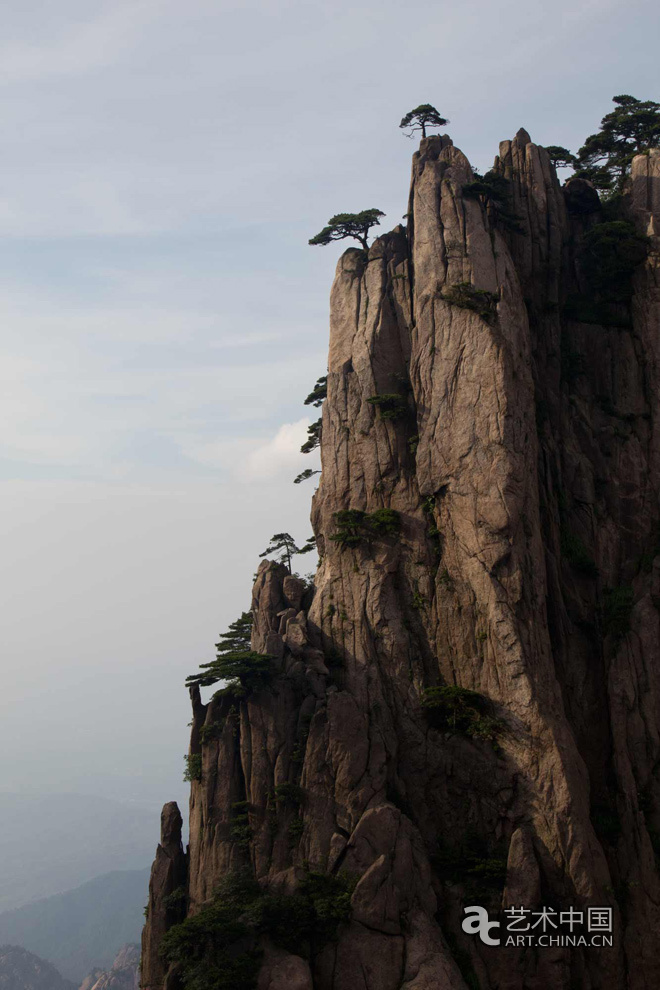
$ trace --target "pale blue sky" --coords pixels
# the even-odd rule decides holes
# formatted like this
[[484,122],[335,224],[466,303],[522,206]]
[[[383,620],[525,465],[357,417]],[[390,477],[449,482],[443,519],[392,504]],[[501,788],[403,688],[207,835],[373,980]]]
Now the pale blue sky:
[[162,802],[183,789],[178,784],[189,716],[182,678],[212,654],[217,634],[248,603],[251,576],[271,532],[286,529],[304,539],[313,482],[293,487],[291,477],[312,461],[296,454],[311,414],[301,401],[325,367],[328,293],[339,248],[309,248],[306,241],[336,212],[376,207],[386,211],[385,230],[405,213],[412,143],[397,130],[400,117],[419,102],[433,102],[451,121],[448,131],[477,167],[488,168],[500,142],[524,125],[538,142],[578,148],[620,92],[660,100],[657,78],[658,5],[653,2],[448,2],[340,0],[332,4],[157,0],[117,2],[5,0],[0,18],[0,326],[0,451],[3,713],[0,723],[0,789],[51,786]]

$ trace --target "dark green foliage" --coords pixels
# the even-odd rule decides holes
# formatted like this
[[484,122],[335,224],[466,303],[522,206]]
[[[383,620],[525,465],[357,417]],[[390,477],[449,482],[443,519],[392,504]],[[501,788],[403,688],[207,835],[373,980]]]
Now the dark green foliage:
[[381,419],[386,420],[395,420],[399,419],[406,414],[408,407],[407,400],[405,396],[398,393],[386,393],[369,397],[367,401],[379,410]]
[[660,104],[652,101],[641,101],[629,95],[623,95],[612,98],[616,108],[602,119],[601,128],[597,133],[588,137],[577,155],[578,175],[588,179],[600,190],[621,190],[628,175],[633,157],[660,144]]
[[320,407],[327,396],[327,384],[328,378],[327,375],[319,378],[316,383],[312,391],[306,398],[303,403],[306,405],[312,405],[317,408]]
[[246,910],[261,894],[259,887],[246,870],[227,875],[212,903],[202,908],[197,914],[170,928],[162,939],[160,952],[166,962],[180,964],[183,986],[189,990],[254,990],[261,963],[261,954],[257,947],[253,932],[243,918]]
[[[592,295],[569,294],[563,309],[563,314],[567,319],[582,323],[623,328],[631,325],[630,314],[626,311],[621,311],[621,307],[615,307],[605,302],[595,300]],[[582,362],[582,358],[575,352],[577,359]],[[583,373],[584,368],[580,368],[579,373]]]
[[210,723],[206,723],[201,726],[199,736],[201,744],[203,745],[220,736],[225,726],[225,720],[223,719],[218,721],[214,721]]
[[521,234],[526,233],[520,224],[520,218],[510,210],[511,188],[510,182],[500,173],[490,170],[482,176],[475,172],[475,180],[463,186],[463,194],[468,197],[481,197],[485,206],[490,208],[495,219],[503,227],[513,232]]
[[630,622],[634,601],[633,589],[629,586],[620,586],[605,591],[603,605],[603,629],[605,634],[611,636],[615,642],[619,642],[628,632],[630,628]]
[[[186,686],[209,686],[221,680],[228,680],[229,684],[217,694],[227,694],[239,698],[267,687],[270,683],[274,674],[271,656],[257,653],[250,649],[253,618],[250,612],[243,612],[239,618],[230,624],[227,632],[221,634],[216,645],[217,657],[214,661],[200,665],[200,672],[186,678]],[[203,743],[220,734],[224,726],[224,721],[202,726],[199,737]]]
[[396,535],[399,531],[401,526],[401,521],[400,514],[396,511],[389,508],[380,508],[367,516],[367,523],[371,531],[380,536]]
[[298,893],[288,896],[264,893],[248,870],[228,874],[222,881],[214,898],[195,915],[169,929],[161,943],[161,954],[165,962],[179,964],[183,986],[188,990],[255,990],[261,959],[259,937],[265,935],[277,946],[286,951],[307,956],[326,942],[336,937],[339,926],[350,918],[350,899],[356,880],[344,874],[332,875],[307,872]]
[[287,828],[287,832],[289,837],[290,842],[293,846],[298,842],[304,831],[304,819],[300,817],[292,819]]
[[634,224],[621,220],[614,220],[593,226],[586,235],[583,242],[580,258],[582,269],[591,289],[598,300],[615,303],[627,303],[632,295],[632,276],[635,270],[646,257],[648,249],[648,239],[637,234]]
[[316,543],[314,535],[310,536],[302,548],[297,546],[294,539],[289,533],[284,532],[275,534],[272,536],[269,544],[265,551],[259,554],[260,558],[280,554],[276,558],[279,563],[286,563],[289,571],[291,573],[292,560],[293,556],[309,553],[316,548]]
[[369,247],[367,237],[371,227],[380,224],[379,218],[385,215],[382,211],[375,209],[368,209],[356,214],[343,213],[334,216],[328,221],[328,225],[318,234],[309,240],[309,245],[326,245],[336,240],[351,238],[358,240],[366,251]]
[[251,651],[235,651],[219,654],[216,660],[210,663],[200,665],[201,672],[186,678],[186,686],[209,686],[221,680],[230,681],[221,693],[240,698],[267,688],[271,684],[275,671],[272,656]]
[[615,845],[622,831],[622,827],[620,819],[616,810],[605,805],[598,805],[593,808],[591,817],[594,829],[599,837],[604,839],[612,845]]
[[302,894],[286,895],[266,894],[254,902],[248,913],[248,918],[258,932],[266,934],[273,943],[284,950],[297,955],[308,955],[311,942],[315,934],[316,918],[313,905],[309,899]]
[[361,510],[341,510],[333,514],[333,518],[337,527],[336,532],[330,536],[330,540],[338,543],[342,549],[358,546],[364,542],[369,542],[376,537],[385,537],[397,534],[401,524],[399,513],[391,509],[383,508],[369,514]]
[[303,796],[303,790],[298,784],[291,782],[283,782],[275,787],[274,792],[274,798],[277,803],[286,803],[296,807],[301,804]]
[[352,547],[358,546],[364,539],[365,520],[367,515],[363,510],[350,509],[348,510],[341,510],[333,514],[333,518],[337,526],[337,530],[334,534],[330,536],[331,540],[340,544],[341,548]]
[[415,434],[407,440],[407,447],[411,454],[415,455],[418,448],[419,443],[420,439],[419,434]]
[[294,478],[294,484],[300,484],[302,481],[307,480],[317,474],[321,474],[320,470],[305,469]]
[[587,577],[597,577],[598,570],[595,562],[585,546],[579,538],[567,530],[562,528],[560,545],[562,555],[575,571]]
[[470,737],[485,739],[492,742],[503,731],[504,723],[491,714],[492,706],[488,700],[476,692],[455,685],[430,687],[422,693],[421,705],[431,726],[439,731],[463,734]]
[[251,643],[251,633],[253,622],[253,614],[249,611],[241,613],[240,617],[229,625],[227,632],[220,634],[219,641],[216,645],[216,649],[220,652],[238,651],[250,649]]
[[463,885],[470,894],[478,897],[480,895],[487,899],[492,893],[501,891],[506,881],[507,867],[504,857],[493,855],[486,842],[471,830],[466,830],[457,845],[451,846],[441,837],[438,841],[438,852],[432,856],[432,866],[444,883]]
[[359,878],[355,875],[343,871],[336,874],[307,871],[301,885],[301,892],[312,904],[315,915],[315,935],[321,943],[335,940],[339,926],[349,920],[351,911],[350,902]]
[[555,168],[564,167],[575,167],[577,160],[576,156],[572,154],[569,150],[561,146],[547,146],[545,149],[549,155],[552,164]]
[[471,310],[475,312],[488,323],[492,323],[495,319],[497,313],[496,306],[498,299],[496,294],[474,288],[470,283],[463,282],[444,287],[441,294],[443,299],[451,305]]
[[201,753],[184,755],[185,768],[183,778],[184,782],[201,781],[202,777],[202,758]]
[[436,108],[429,104],[423,104],[406,114],[402,119],[399,126],[402,129],[409,129],[410,133],[406,136],[412,137],[416,132],[421,131],[422,137],[426,137],[426,127],[445,127],[450,121],[442,117],[439,113]]
[[232,808],[230,822],[230,837],[241,849],[246,850],[248,849],[253,836],[253,831],[249,821],[249,803],[246,801],[232,803]]
[[310,453],[315,449],[320,446],[322,427],[322,420],[318,419],[308,427],[307,431],[308,435],[308,440],[303,443],[300,449],[302,453]]
[[163,906],[168,910],[180,910],[185,907],[187,897],[185,887],[178,887],[163,899]]

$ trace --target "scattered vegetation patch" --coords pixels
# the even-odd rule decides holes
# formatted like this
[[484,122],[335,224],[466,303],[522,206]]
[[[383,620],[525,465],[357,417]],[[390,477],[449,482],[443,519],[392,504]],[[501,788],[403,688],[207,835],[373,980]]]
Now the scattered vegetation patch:
[[291,782],[284,782],[274,787],[274,800],[278,803],[285,803],[297,807],[301,804],[303,796],[303,790],[298,784]]
[[259,653],[251,651],[233,651],[219,655],[215,661],[200,665],[200,672],[186,678],[186,685],[210,686],[220,680],[226,680],[230,682],[218,694],[229,695],[236,698],[243,698],[265,689],[271,685],[275,672],[273,663],[275,658],[269,655]]
[[307,430],[308,438],[301,446],[301,453],[310,453],[315,449],[320,446],[322,429],[322,421],[320,417],[319,419],[310,425]]
[[456,733],[493,742],[504,729],[504,722],[493,715],[491,702],[479,693],[454,685],[428,687],[422,694],[421,705],[431,726],[439,731]]
[[231,807],[230,830],[230,837],[241,849],[246,850],[249,848],[249,844],[253,836],[253,831],[249,821],[249,803],[246,801],[234,802]]
[[304,821],[302,817],[296,817],[291,820],[287,827],[287,832],[290,844],[293,845],[297,844],[304,831]]
[[366,400],[371,404],[378,409],[381,420],[397,420],[402,418],[407,413],[408,409],[407,399],[405,395],[398,393],[385,393],[370,397]]
[[221,735],[225,725],[225,719],[216,720],[201,726],[199,735],[201,744],[204,745],[217,738]]
[[507,871],[506,858],[499,856],[494,856],[486,841],[480,838],[475,832],[468,830],[460,843],[455,846],[450,846],[441,838],[438,843],[438,851],[431,858],[432,866],[443,882],[450,884],[461,884],[472,894],[476,896],[482,895],[486,901],[494,892],[500,892],[505,884]]
[[442,298],[451,305],[470,310],[476,313],[487,323],[492,323],[496,319],[498,298],[497,294],[474,288],[469,282],[462,282],[448,286],[444,286],[441,293]]
[[305,469],[297,475],[294,479],[294,484],[299,484],[317,474],[321,474],[320,470]]
[[399,512],[388,508],[381,508],[369,514],[361,510],[351,509],[338,511],[332,515],[337,528],[335,533],[330,536],[330,540],[339,544],[341,549],[356,547],[364,543],[370,543],[373,539],[378,537],[382,538],[397,535],[400,529],[401,523]]
[[494,170],[490,170],[482,176],[475,171],[475,180],[463,186],[463,193],[465,197],[481,198],[484,204],[489,210],[498,225],[514,233],[525,234],[525,230],[521,225],[521,218],[512,211],[510,206],[511,198],[511,184],[505,177]]
[[615,642],[621,641],[630,630],[630,621],[634,602],[632,586],[620,586],[605,591],[603,605],[603,630],[605,634],[611,636]]
[[416,454],[420,440],[419,434],[415,434],[407,440],[407,446],[410,453],[414,455]]
[[350,918],[350,899],[357,879],[346,874],[330,875],[307,871],[298,893],[287,896],[271,894],[263,891],[248,870],[229,873],[222,881],[214,898],[195,915],[169,929],[161,942],[161,955],[166,963],[178,963],[183,985],[188,990],[254,990],[261,963],[259,936],[266,935],[276,945],[286,951],[308,956],[337,935],[339,926]]
[[313,388],[304,401],[304,405],[310,405],[319,408],[327,397],[327,389],[328,375],[318,378]]
[[583,542],[576,536],[566,529],[562,527],[560,542],[560,547],[562,555],[574,570],[587,577],[596,577],[598,573],[596,564]]
[[185,766],[183,778],[184,782],[201,781],[202,777],[202,757],[201,753],[184,755],[184,760]]
[[637,267],[645,260],[648,250],[648,238],[638,234],[635,227],[631,222],[623,220],[615,220],[595,225],[586,234],[583,242],[580,260],[584,274],[591,288],[597,297],[605,302],[628,303],[632,295],[632,276]]
[[186,890],[182,885],[174,890],[168,895],[163,898],[163,906],[168,910],[179,911],[185,906],[187,898]]
[[653,101],[641,101],[629,95],[625,94],[613,97],[614,109],[602,119],[599,131],[587,138],[584,145],[578,152],[577,158],[578,176],[589,179],[596,187],[608,193],[621,191],[630,172],[632,157],[660,144],[660,104]]

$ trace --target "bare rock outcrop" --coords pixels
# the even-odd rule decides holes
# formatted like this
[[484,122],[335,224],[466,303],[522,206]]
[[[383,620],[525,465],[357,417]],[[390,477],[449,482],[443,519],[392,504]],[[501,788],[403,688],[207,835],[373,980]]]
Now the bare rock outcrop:
[[182,818],[176,802],[170,802],[164,806],[161,816],[161,835],[150,877],[148,902],[146,912],[147,922],[143,930],[141,958],[140,984],[145,990],[160,989],[163,985],[167,969],[159,952],[162,937],[170,927],[183,919],[186,907],[187,864],[181,841]]
[[[261,928],[259,990],[466,990],[597,990],[650,990],[660,984],[660,654],[660,453],[658,435],[660,344],[660,154],[635,158],[625,209],[649,248],[625,295],[605,304],[593,299],[582,245],[602,220],[599,197],[583,179],[560,186],[547,153],[524,130],[502,144],[493,168],[509,189],[507,208],[474,195],[471,164],[446,136],[425,138],[414,157],[407,225],[377,238],[368,253],[350,248],[339,260],[331,295],[327,398],[322,413],[322,473],[311,516],[320,556],[313,597],[280,564],[261,562],[253,592],[253,650],[273,656],[276,674],[270,688],[233,697],[222,692],[205,704],[194,689],[191,751],[202,770],[191,786],[187,912],[191,918],[211,902],[223,878],[247,868],[267,893],[294,897],[307,876],[351,877],[350,908],[331,935],[291,952]],[[612,909],[613,945],[531,949],[521,944],[490,946],[461,930],[465,905]],[[143,986],[160,990],[166,977],[156,948],[172,919],[162,907],[185,860],[176,840],[156,855],[143,953]],[[427,701],[443,684],[479,700],[485,715],[473,733],[432,721]]]
[[136,945],[127,944],[120,949],[109,971],[96,971],[87,978],[81,986],[80,990],[138,990],[139,984],[140,947]]

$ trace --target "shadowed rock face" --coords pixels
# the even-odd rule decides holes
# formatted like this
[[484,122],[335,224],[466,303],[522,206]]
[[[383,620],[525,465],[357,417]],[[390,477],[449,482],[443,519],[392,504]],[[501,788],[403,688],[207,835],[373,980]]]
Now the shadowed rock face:
[[186,860],[181,841],[182,818],[176,802],[165,803],[161,816],[161,835],[150,877],[148,902],[146,910],[147,922],[143,930],[142,941],[140,983],[143,988],[159,988],[163,985],[167,968],[160,957],[159,950],[161,940],[168,928],[182,920],[185,910]]
[[[219,696],[205,706],[194,691],[191,752],[202,754],[202,775],[191,791],[188,911],[195,914],[227,872],[249,863],[265,887],[292,892],[307,862],[316,870],[357,874],[350,922],[308,961],[266,943],[258,990],[441,990],[480,986],[484,990],[591,990],[602,986],[640,990],[660,986],[660,890],[655,855],[660,836],[659,529],[658,371],[660,355],[660,154],[636,158],[626,207],[639,232],[650,237],[648,258],[635,271],[633,302],[620,305],[606,326],[577,320],[570,300],[589,294],[580,249],[589,230],[602,220],[597,196],[581,179],[560,187],[546,152],[523,131],[502,145],[493,169],[509,181],[508,215],[463,190],[474,179],[469,163],[447,137],[427,137],[414,157],[408,223],[377,239],[368,254],[351,248],[341,257],[332,289],[328,387],[322,422],[322,475],[311,515],[321,557],[311,607],[283,566],[262,562],[253,591],[253,649],[276,656],[278,674],[271,689],[238,701]],[[602,949],[489,947],[462,932],[460,922],[466,904],[565,908],[610,905],[614,913],[614,946]],[[456,685],[484,695],[505,727],[496,742],[431,727],[422,705],[424,690],[438,684]],[[370,514],[385,508],[398,512],[398,533],[363,528],[357,545],[342,548],[335,513],[351,508]],[[144,937],[143,986],[164,985],[153,953],[170,920],[151,908]],[[301,785],[301,807],[274,802],[275,789],[284,782]],[[233,805],[249,801],[249,835],[237,841]],[[368,400],[388,395],[390,406]]]

